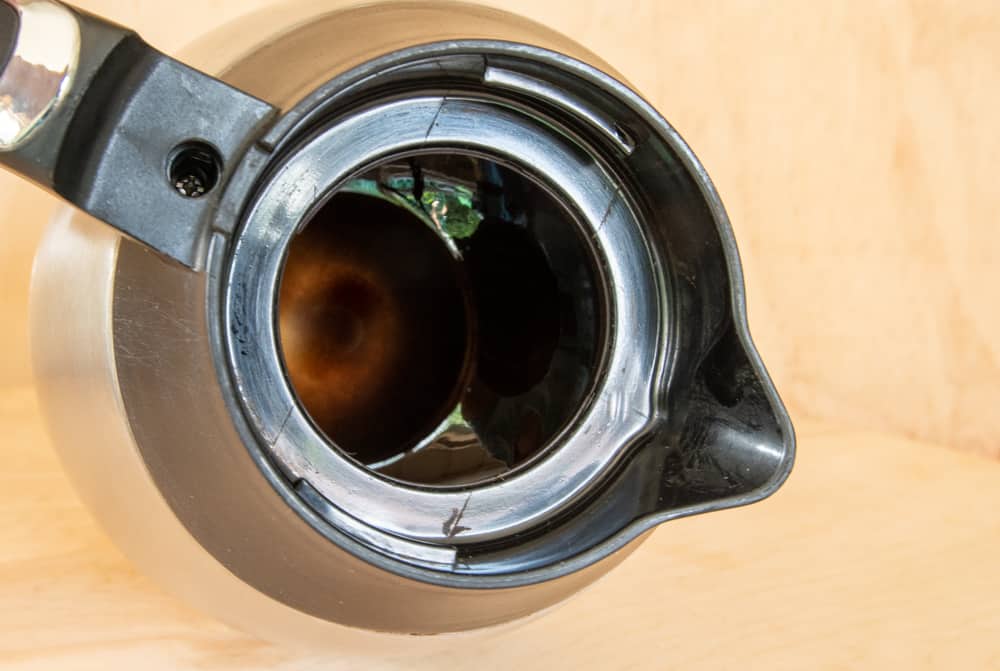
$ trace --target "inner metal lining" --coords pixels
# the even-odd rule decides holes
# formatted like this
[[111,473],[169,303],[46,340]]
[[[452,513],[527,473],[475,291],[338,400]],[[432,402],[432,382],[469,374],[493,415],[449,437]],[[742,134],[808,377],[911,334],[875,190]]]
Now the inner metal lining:
[[442,422],[465,374],[468,346],[473,340],[465,290],[458,263],[432,229],[395,203],[363,194],[340,191],[329,200],[291,242],[281,279],[278,316],[281,354],[295,395],[318,428],[347,455],[370,467],[409,449]]
[[441,149],[389,157],[342,185],[291,242],[281,281],[279,313],[281,348],[289,380],[306,411],[337,448],[368,468],[396,480],[431,487],[478,486],[538,462],[569,422],[585,409],[599,370],[605,315],[596,258],[573,211],[523,168],[460,149]]

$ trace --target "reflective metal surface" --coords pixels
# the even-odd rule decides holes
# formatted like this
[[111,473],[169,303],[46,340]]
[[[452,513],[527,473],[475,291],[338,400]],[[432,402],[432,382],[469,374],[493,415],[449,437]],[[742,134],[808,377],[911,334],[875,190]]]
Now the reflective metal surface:
[[[16,24],[16,38],[0,73],[0,151],[13,150],[27,140],[46,118],[63,100],[69,92],[79,59],[80,43],[79,27],[73,14],[59,4],[45,0],[5,0],[8,7],[16,10],[16,16],[0,17]],[[4,8],[0,6],[0,13],[7,14]]]
[[341,451],[372,470],[409,483],[439,487],[477,484],[527,466],[581,410],[595,380],[604,327],[594,256],[572,212],[530,175],[470,153],[444,149],[389,158],[338,188],[291,242],[281,281],[279,310],[280,348],[292,389],[309,417]]

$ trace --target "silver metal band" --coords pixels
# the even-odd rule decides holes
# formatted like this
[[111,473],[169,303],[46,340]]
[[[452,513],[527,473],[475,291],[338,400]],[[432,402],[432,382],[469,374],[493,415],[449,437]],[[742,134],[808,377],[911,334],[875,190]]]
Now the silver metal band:
[[73,13],[60,4],[46,0],[4,0],[16,13],[17,24],[10,54],[0,73],[0,151],[13,151],[26,142],[70,92],[80,55],[80,28]]

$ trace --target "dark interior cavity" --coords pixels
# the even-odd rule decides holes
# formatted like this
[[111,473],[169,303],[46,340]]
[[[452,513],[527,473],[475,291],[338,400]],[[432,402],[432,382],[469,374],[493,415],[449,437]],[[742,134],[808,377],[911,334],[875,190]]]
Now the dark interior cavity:
[[289,249],[280,290],[279,329],[286,372],[302,406],[335,447],[371,469],[398,480],[428,486],[470,485],[504,474],[540,455],[581,409],[594,383],[602,340],[601,305],[595,261],[570,211],[531,176],[498,162],[463,152],[439,152],[390,158],[343,184],[306,224]]

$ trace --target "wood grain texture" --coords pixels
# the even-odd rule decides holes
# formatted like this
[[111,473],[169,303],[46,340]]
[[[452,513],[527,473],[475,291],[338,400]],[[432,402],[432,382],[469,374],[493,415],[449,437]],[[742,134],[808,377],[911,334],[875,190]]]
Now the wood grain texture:
[[[800,430],[799,464],[785,488],[762,505],[669,523],[606,580],[557,611],[498,640],[465,640],[446,653],[402,661],[304,657],[246,638],[181,606],[131,569],[79,506],[42,434],[30,386],[25,313],[32,250],[55,200],[9,175],[0,173],[0,315],[0,642],[0,669],[274,669],[513,668],[694,669],[1000,668],[1000,464],[945,447],[1000,457],[1000,346],[996,345],[1000,193],[992,169],[1000,150],[997,74],[1000,70],[1000,7],[985,1],[804,3],[790,0],[683,3],[670,0],[508,0],[496,3],[574,36],[623,72],[677,127],[705,163],[729,209],[746,268],[751,329]],[[169,52],[236,16],[270,4],[271,0],[143,2],[80,0],[79,5],[139,29],[153,44]]]
[[1000,669],[1000,534],[1000,465],[979,457],[876,434],[831,429],[811,422],[800,426],[800,458],[794,476],[776,496],[756,506],[673,522],[656,532],[630,559],[598,584],[545,616],[499,636],[462,639],[445,652],[413,658],[310,657],[252,640],[183,607],[133,570],[78,503],[46,442],[30,387],[0,393],[0,462],[6,465],[0,475],[0,669],[91,669],[297,669],[551,669]]

